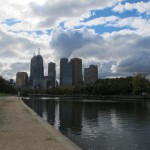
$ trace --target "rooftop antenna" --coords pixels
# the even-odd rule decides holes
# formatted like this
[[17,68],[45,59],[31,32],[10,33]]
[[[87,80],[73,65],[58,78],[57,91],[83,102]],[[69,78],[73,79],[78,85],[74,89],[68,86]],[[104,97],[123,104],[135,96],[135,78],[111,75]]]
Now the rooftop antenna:
[[40,55],[40,48],[38,48],[38,55]]

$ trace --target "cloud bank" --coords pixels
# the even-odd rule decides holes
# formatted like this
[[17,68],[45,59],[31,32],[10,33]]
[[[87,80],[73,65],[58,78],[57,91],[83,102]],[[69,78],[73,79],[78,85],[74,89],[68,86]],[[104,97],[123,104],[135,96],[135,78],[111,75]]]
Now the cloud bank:
[[16,0],[12,1],[6,0],[5,3],[0,1],[1,8],[0,13],[0,59],[0,74],[7,79],[11,77],[15,78],[16,71],[25,71],[30,75],[30,61],[36,49],[41,48],[41,54],[44,60],[45,74],[47,76],[47,68],[48,62],[52,61],[57,64],[57,77],[59,77],[59,62],[60,58],[65,57],[71,58],[74,57],[79,57],[83,59],[83,67],[87,67],[91,64],[96,64],[99,68],[99,76],[100,78],[132,75],[135,72],[141,72],[146,74],[150,74],[150,21],[150,2],[137,1],[130,3],[123,0],[107,0],[103,1],[97,0],[81,0],[77,1],[73,0],[38,0],[40,1],[32,0],[27,0],[23,2]]

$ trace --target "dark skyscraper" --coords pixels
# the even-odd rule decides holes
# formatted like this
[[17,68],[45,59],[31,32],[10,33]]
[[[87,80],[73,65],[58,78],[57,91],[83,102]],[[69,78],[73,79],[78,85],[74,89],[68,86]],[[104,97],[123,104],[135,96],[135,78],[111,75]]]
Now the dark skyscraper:
[[60,61],[60,86],[67,86],[72,85],[72,66],[71,62],[70,61],[69,63],[67,58],[61,58]]
[[48,64],[48,77],[50,81],[50,85],[48,86],[55,87],[56,85],[56,67],[55,63],[51,62]]
[[91,83],[95,83],[95,82],[98,78],[98,67],[95,65],[90,65],[90,67],[89,68],[85,68],[84,71],[84,81],[86,84]]
[[30,85],[35,88],[42,88],[43,84],[44,73],[43,60],[42,56],[40,55],[40,51],[38,55],[34,55],[32,59],[31,60],[30,75]]
[[28,74],[25,72],[18,72],[16,75],[16,86],[20,88],[22,88],[28,86]]
[[82,84],[83,80],[82,79],[82,59],[77,58],[73,58],[72,60],[71,58],[72,70],[72,85],[75,85]]

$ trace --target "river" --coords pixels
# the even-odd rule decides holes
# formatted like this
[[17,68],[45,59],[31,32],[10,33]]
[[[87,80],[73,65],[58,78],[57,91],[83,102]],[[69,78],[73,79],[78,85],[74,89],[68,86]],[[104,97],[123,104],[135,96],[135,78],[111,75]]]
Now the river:
[[97,100],[90,98],[91,99],[86,98],[66,97],[52,97],[54,98],[28,99],[24,99],[25,103],[39,114],[43,119],[48,121],[52,125],[66,136],[72,140],[84,150],[149,150],[150,148],[150,101],[132,100],[129,101],[125,100]]

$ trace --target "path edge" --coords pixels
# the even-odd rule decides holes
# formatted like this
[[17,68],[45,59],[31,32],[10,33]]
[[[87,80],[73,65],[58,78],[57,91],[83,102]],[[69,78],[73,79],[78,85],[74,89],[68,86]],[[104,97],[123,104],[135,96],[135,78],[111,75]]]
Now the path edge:
[[68,138],[61,133],[61,132],[56,129],[46,121],[44,120],[34,111],[23,102],[22,98],[19,99],[19,100],[21,103],[31,114],[46,130],[53,136],[54,136],[57,141],[64,147],[65,147],[66,150],[82,150],[81,148]]

